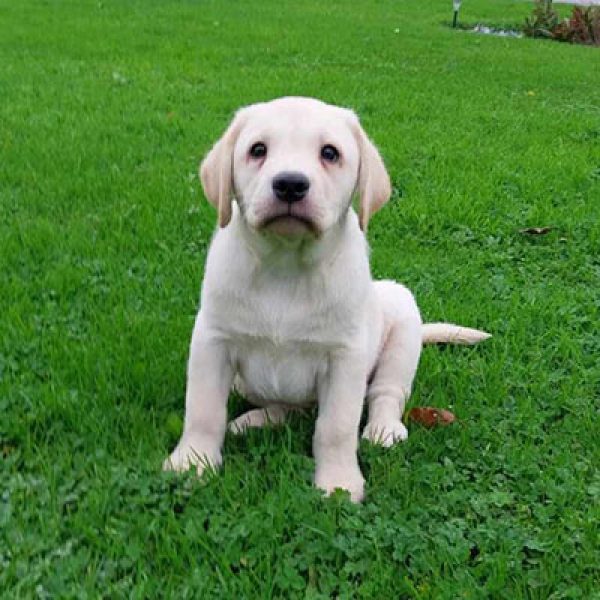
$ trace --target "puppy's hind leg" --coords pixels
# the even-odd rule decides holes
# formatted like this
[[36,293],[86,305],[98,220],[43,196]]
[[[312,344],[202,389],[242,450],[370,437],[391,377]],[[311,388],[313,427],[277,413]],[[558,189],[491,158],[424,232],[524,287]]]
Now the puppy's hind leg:
[[284,423],[287,417],[288,413],[294,409],[280,405],[274,405],[267,408],[259,408],[250,410],[231,421],[228,425],[229,431],[235,434],[242,434],[249,428],[263,427],[270,425],[279,425]]
[[368,422],[363,431],[362,437],[374,443],[390,448],[394,443],[407,439],[408,432],[401,420],[406,401],[410,395],[412,384],[417,368],[422,346],[421,335],[421,320],[418,310],[410,292],[398,284],[395,291],[396,301],[390,304],[390,289],[386,290],[384,301],[385,319],[391,325],[377,364],[376,369],[367,391],[367,400],[369,408]]

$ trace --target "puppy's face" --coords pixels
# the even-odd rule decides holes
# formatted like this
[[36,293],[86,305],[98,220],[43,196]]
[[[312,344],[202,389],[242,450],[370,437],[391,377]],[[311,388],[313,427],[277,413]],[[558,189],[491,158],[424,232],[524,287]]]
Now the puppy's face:
[[331,227],[348,210],[358,179],[360,153],[357,140],[351,129],[351,114],[342,109],[300,99],[289,99],[285,102],[257,105],[248,109],[245,126],[241,129],[234,148],[233,165],[234,193],[246,222],[255,230],[285,235],[319,235]]
[[336,224],[349,209],[354,191],[358,189],[360,197],[361,227],[365,228],[370,215],[386,201],[390,194],[389,178],[378,152],[366,136],[353,112],[312,99],[290,97],[250,106],[239,111],[228,129],[202,163],[200,173],[206,196],[218,208],[220,226],[226,226],[231,217],[231,200],[234,195],[239,205],[242,217],[251,228],[259,233],[289,236],[319,236]]

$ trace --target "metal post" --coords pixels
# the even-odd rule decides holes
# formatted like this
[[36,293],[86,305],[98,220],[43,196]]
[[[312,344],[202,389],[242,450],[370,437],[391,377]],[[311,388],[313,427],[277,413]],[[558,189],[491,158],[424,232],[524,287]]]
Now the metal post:
[[455,28],[457,27],[458,19],[458,15],[462,0],[453,0],[453,11],[454,9],[452,27]]

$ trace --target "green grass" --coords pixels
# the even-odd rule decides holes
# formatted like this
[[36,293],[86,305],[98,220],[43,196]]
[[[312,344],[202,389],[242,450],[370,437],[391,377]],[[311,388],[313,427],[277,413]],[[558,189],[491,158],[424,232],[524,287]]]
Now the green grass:
[[[600,405],[600,55],[599,50],[528,39],[508,40],[449,30],[450,1],[166,1],[0,1],[0,562],[0,596],[8,598],[186,597],[245,598],[599,598]],[[186,357],[206,252],[215,220],[196,179],[197,164],[238,106],[290,93],[308,95],[355,108],[384,155],[395,186],[394,200],[371,222],[373,274],[403,281],[415,292],[425,318],[450,320],[491,330],[494,339],[477,348],[426,348],[418,374],[412,404],[451,407],[461,424],[431,431],[412,426],[408,442],[388,451],[362,444],[360,454],[369,494],[364,506],[352,506],[343,495],[324,501],[312,487],[311,418],[297,418],[287,427],[226,439],[224,470],[202,481],[160,472],[160,463],[177,440],[183,407]],[[532,8],[526,1],[463,2],[464,21],[519,25]],[[553,225],[547,236],[525,237],[519,228]],[[231,400],[232,415],[242,410],[240,400]]]

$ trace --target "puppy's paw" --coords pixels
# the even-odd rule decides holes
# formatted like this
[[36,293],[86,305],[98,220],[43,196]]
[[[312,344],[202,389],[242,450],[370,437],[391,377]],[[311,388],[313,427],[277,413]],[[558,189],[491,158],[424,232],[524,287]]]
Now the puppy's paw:
[[170,470],[180,472],[186,471],[194,466],[199,476],[208,468],[215,470],[221,465],[222,459],[220,451],[198,439],[182,438],[176,448],[167,459],[163,462],[163,470]]
[[404,424],[399,420],[384,422],[368,422],[363,431],[362,437],[374,444],[382,445],[384,447],[390,447],[398,442],[407,440],[408,432]]
[[256,428],[274,425],[284,424],[288,410],[283,407],[274,406],[266,409],[253,409],[245,413],[228,423],[228,428],[230,432],[237,435],[245,433],[248,428]]
[[337,469],[333,468],[317,469],[315,476],[315,485],[319,488],[324,491],[327,496],[331,495],[336,489],[341,489],[349,492],[351,501],[355,503],[360,503],[364,498],[364,490],[365,482],[359,469],[357,468],[346,469],[342,468]]

